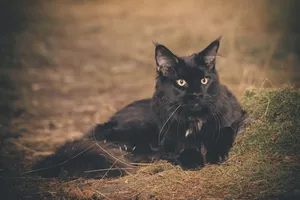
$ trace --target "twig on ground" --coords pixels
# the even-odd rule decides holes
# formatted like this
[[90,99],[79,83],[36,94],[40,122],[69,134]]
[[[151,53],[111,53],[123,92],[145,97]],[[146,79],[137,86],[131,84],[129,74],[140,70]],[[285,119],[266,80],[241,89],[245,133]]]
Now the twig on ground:
[[100,192],[94,189],[92,189],[93,191],[107,199],[109,200],[111,199],[107,197],[107,196]]

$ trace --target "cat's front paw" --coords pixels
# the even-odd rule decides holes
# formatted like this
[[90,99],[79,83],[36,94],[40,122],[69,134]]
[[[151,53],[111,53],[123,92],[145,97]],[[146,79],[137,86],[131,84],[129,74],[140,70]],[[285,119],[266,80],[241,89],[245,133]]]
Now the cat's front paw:
[[190,169],[188,170],[195,169],[199,169],[203,167],[204,166],[204,162],[203,157],[201,151],[199,151],[195,149],[186,149],[180,153],[176,160],[179,165],[184,169]]
[[206,163],[213,164],[220,164],[226,161],[228,157],[228,153],[219,153],[212,151],[208,151],[205,156]]

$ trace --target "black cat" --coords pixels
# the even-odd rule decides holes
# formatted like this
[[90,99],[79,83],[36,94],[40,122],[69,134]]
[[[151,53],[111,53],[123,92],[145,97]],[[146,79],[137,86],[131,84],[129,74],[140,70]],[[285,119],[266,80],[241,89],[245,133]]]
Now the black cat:
[[[224,85],[220,84],[216,68],[216,58],[219,47],[220,39],[217,39],[201,52],[185,57],[178,57],[162,44],[155,44],[155,55],[157,76],[155,91],[152,98],[133,102],[118,112],[106,123],[100,124],[81,139],[67,143],[59,149],[56,153],[37,164],[34,169],[57,164],[49,169],[41,171],[43,176],[52,177],[62,173],[62,169],[67,173],[67,177],[78,176],[96,176],[91,174],[87,175],[83,171],[102,168],[127,168],[133,162],[139,162],[144,159],[148,161],[155,158],[166,159],[179,164],[185,168],[198,168],[204,165],[203,153],[207,163],[217,163],[225,160],[232,145],[239,128],[244,118],[245,114],[236,98]],[[122,174],[123,170],[116,171],[112,170],[111,176],[117,176]],[[106,173],[97,171],[97,176],[109,175]],[[81,152],[94,144],[94,146],[79,156]],[[122,162],[117,158],[122,157]],[[94,141],[101,141],[100,143]]]
[[158,141],[164,152],[176,152],[180,154],[179,161],[183,166],[190,167],[200,167],[204,164],[200,150],[202,146],[207,150],[206,157],[206,161],[210,163],[215,163],[224,161],[228,155],[228,152],[232,145],[239,127],[245,114],[237,100],[231,92],[225,86],[220,83],[216,69],[216,57],[219,49],[220,37],[202,51],[186,57],[179,57],[172,53],[169,49],[162,45],[156,44],[155,54],[157,69],[156,88],[152,100],[152,107],[156,117],[159,133]]

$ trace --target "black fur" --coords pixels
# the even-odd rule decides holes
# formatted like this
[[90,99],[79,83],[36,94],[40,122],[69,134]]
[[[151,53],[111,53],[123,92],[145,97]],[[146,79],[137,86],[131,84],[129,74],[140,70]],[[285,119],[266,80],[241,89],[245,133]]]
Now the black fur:
[[[201,52],[185,57],[179,57],[175,55],[163,45],[156,44],[156,56],[157,70],[156,89],[153,97],[152,106],[155,113],[159,130],[159,143],[165,152],[174,152],[181,153],[183,149],[200,151],[202,146],[207,150],[206,157],[206,161],[210,163],[217,163],[225,160],[234,141],[240,123],[244,115],[244,112],[234,95],[225,86],[220,83],[215,65],[216,61],[217,52],[219,48],[220,39],[217,39]],[[176,82],[181,79],[187,83],[182,87]],[[201,79],[209,78],[206,84],[201,83]],[[193,153],[188,154],[184,153],[187,157]],[[202,162],[199,166],[203,166]]]
[[[62,166],[68,173],[68,177],[77,176],[84,176],[83,171],[92,169],[113,167],[128,168],[127,163],[145,161],[150,161],[154,158],[166,159],[179,164],[184,168],[198,168],[204,166],[205,161],[209,163],[218,163],[223,161],[227,158],[245,114],[236,98],[226,87],[220,83],[216,69],[216,58],[221,39],[217,39],[201,52],[185,57],[178,57],[162,44],[156,44],[155,53],[157,75],[155,91],[152,98],[133,102],[115,114],[108,122],[99,125],[80,140],[69,142],[58,150],[57,153],[38,164],[35,168],[39,168],[46,165],[61,163],[88,147],[87,143],[92,143],[96,141],[101,141],[102,150],[97,142],[93,149],[77,157],[77,162],[72,159],[55,167],[59,170],[45,170],[46,176],[56,176],[61,172]],[[112,173],[111,176],[121,175],[122,170]],[[116,161],[116,157],[124,158],[124,163]],[[112,153],[103,152],[103,148],[107,151]],[[118,154],[115,149],[119,149]]]

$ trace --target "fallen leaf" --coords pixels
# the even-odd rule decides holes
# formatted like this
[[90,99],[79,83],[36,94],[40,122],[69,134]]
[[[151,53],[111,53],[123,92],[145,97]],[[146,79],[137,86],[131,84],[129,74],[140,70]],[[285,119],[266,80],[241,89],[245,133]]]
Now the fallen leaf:
[[277,140],[277,136],[275,135],[271,137],[272,142],[273,141],[276,141]]

